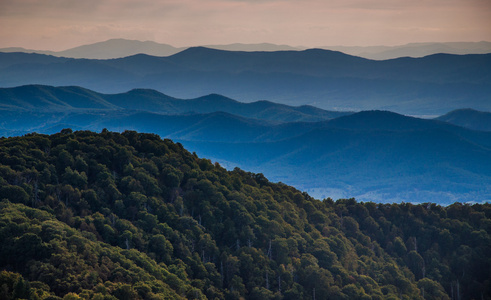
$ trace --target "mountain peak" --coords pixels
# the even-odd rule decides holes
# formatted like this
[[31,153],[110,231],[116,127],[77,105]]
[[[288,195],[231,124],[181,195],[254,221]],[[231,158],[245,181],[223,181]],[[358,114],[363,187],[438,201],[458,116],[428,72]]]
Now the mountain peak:
[[150,95],[162,97],[166,97],[173,98],[165,94],[153,89],[139,88],[134,88],[136,89],[131,89],[131,90],[127,92],[127,94],[136,95]]
[[213,55],[219,54],[223,54],[231,52],[235,52],[236,51],[231,51],[218,49],[210,48],[202,46],[194,46],[196,47],[191,47],[183,50],[171,56],[172,57],[190,57],[197,56],[215,54]]

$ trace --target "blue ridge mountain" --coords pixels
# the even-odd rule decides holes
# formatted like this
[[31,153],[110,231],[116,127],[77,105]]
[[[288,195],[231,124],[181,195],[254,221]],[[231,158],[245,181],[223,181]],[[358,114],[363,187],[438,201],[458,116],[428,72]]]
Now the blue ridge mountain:
[[59,58],[44,55],[20,53],[0,53],[0,86],[9,87],[31,84],[41,84],[59,86],[77,85],[104,93],[121,93],[133,88],[149,88],[180,98],[194,98],[208,94],[221,94],[243,102],[260,99],[265,99],[284,104],[296,106],[308,104],[331,110],[388,110],[410,115],[440,115],[449,111],[465,107],[486,111],[491,110],[491,103],[487,100],[491,90],[491,54],[471,55],[458,55],[438,54],[420,58],[403,58],[381,61],[370,60],[333,51],[314,49],[301,51],[251,52],[227,51],[197,47],[188,49],[168,57],[158,57],[141,54],[117,59],[100,60]]
[[[129,56],[137,54],[144,54],[158,56],[169,56],[187,49],[187,47],[176,47],[166,44],[158,43],[150,41],[144,41],[121,39],[111,39],[109,40],[80,46],[61,51],[34,50],[17,47],[0,48],[0,52],[19,52],[45,54],[62,57],[79,58],[104,59],[117,58]],[[347,54],[370,59],[382,60],[403,57],[421,57],[438,53],[455,54],[482,54],[491,53],[491,42],[482,41],[478,42],[412,43],[403,45],[391,46],[323,46],[318,48],[343,52]],[[267,51],[304,50],[308,47],[300,46],[279,45],[268,43],[249,44],[239,43],[234,44],[216,45],[201,45],[208,48],[231,51]]]
[[324,125],[289,139],[251,143],[235,143],[201,142],[180,140],[186,147],[197,150],[197,154],[213,157],[224,164],[232,163],[254,171],[260,171],[274,180],[281,181],[307,191],[317,197],[348,197],[353,196],[362,201],[383,201],[388,198],[392,201],[435,201],[448,204],[457,201],[483,201],[491,199],[491,190],[489,184],[491,177],[491,133],[473,131],[438,121],[417,119],[386,112],[363,112],[325,122]]
[[216,94],[212,94],[194,99],[179,99],[171,97],[154,90],[144,89],[136,89],[120,94],[102,94],[83,88],[75,86],[58,87],[39,85],[28,85],[12,88],[0,88],[0,109],[7,110],[30,110],[34,109],[38,112],[66,112],[83,109],[98,110],[123,110],[144,111],[163,114],[208,113],[221,111],[245,117],[281,122],[304,121],[317,121],[326,120],[349,114],[350,112],[328,111],[307,105],[296,107],[265,101],[260,101],[249,103],[244,103]]
[[473,130],[438,120],[410,117],[386,111],[365,111],[354,113],[327,112],[313,107],[291,107],[263,101],[245,104],[219,95],[211,95],[189,100],[176,99],[152,90],[138,89],[121,94],[107,95],[76,87],[25,86],[9,89],[0,89],[0,135],[19,135],[30,132],[51,133],[70,127],[79,130],[99,131],[105,128],[116,131],[132,130],[155,133],[162,137],[175,140],[202,156],[211,158],[230,168],[238,166],[246,170],[263,173],[274,181],[281,181],[306,191],[318,198],[330,197],[335,198],[355,197],[364,201],[390,201],[451,203],[455,201],[485,201],[491,198],[491,132]]
[[491,131],[491,112],[485,112],[479,111],[472,109],[458,109],[436,118],[438,120],[450,123],[467,128],[475,130]]

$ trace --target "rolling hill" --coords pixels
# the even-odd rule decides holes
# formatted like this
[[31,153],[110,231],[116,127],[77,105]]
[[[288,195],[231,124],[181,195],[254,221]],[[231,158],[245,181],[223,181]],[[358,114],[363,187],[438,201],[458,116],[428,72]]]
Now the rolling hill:
[[12,88],[0,88],[0,108],[7,110],[36,110],[36,112],[72,112],[78,110],[106,110],[111,111],[116,110],[143,111],[162,114],[209,113],[220,111],[245,117],[272,121],[285,122],[306,121],[310,122],[330,119],[349,114],[349,112],[329,111],[306,105],[296,107],[265,101],[260,101],[249,103],[244,103],[216,94],[212,94],[194,99],[179,99],[171,97],[154,90],[144,89],[136,89],[120,94],[101,94],[78,86],[58,87],[38,85],[29,85]]
[[216,94],[189,100],[176,99],[152,90],[139,89],[120,94],[107,95],[76,87],[25,86],[11,89],[0,89],[0,114],[2,118],[0,133],[4,135],[19,135],[34,131],[41,133],[55,133],[64,128],[99,131],[105,128],[116,131],[132,130],[154,133],[180,142],[192,151],[215,160],[232,169],[236,166],[265,174],[272,180],[286,183],[306,191],[318,198],[336,198],[353,197],[365,201],[391,201],[451,203],[455,201],[485,201],[491,199],[490,181],[491,177],[491,132],[472,130],[438,120],[416,118],[385,111],[364,111],[356,113],[329,112],[312,107],[292,107],[263,101],[245,104]]
[[466,107],[487,111],[491,109],[487,96],[491,93],[491,55],[433,55],[422,58],[404,58],[381,61],[375,61],[347,55],[339,52],[317,49],[301,51],[251,52],[227,51],[198,47],[188,49],[168,57],[156,57],[141,54],[118,59],[98,60],[58,58],[44,55],[19,53],[0,53],[0,86],[11,87],[28,84],[39,84],[61,86],[77,85],[104,93],[121,93],[133,88],[150,88],[178,98],[195,98],[208,94],[222,94],[244,102],[261,99],[268,99],[272,101],[295,106],[308,104],[331,110],[368,110],[379,109],[414,115],[440,115],[449,111]]

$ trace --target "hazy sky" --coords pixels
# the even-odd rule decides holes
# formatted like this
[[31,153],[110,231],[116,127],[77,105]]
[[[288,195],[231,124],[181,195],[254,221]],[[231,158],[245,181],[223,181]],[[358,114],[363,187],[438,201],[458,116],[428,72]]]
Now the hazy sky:
[[62,50],[80,45],[102,41],[112,38],[122,38],[154,41],[179,46],[189,46],[209,44],[248,43],[266,42],[296,46],[359,45],[398,45],[412,42],[491,41],[491,0],[0,0],[0,47],[17,46],[41,50]]

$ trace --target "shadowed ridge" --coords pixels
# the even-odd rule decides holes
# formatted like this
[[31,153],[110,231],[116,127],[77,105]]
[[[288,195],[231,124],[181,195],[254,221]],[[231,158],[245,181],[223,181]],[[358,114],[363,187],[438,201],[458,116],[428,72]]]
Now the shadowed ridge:
[[168,114],[179,113],[179,108],[176,108],[174,104],[179,100],[155,90],[151,89],[133,89],[127,92],[118,94],[113,94],[105,95],[108,101],[119,107],[126,109],[153,112],[167,113]]
[[16,52],[12,52],[8,53],[0,52],[0,68],[8,68],[6,67],[22,64],[39,64],[44,65],[54,63],[60,63],[65,62],[72,59],[69,58],[57,57],[51,55],[43,54],[32,53]]
[[206,48],[207,47],[192,47],[169,57],[169,61],[185,66],[191,69],[199,69],[210,71],[225,70],[229,72],[236,73],[247,71],[264,73],[275,72],[302,73],[316,75],[322,74],[332,68],[351,68],[357,64],[372,64],[370,60],[345,54],[341,52],[321,49],[309,49],[300,51],[288,50],[270,52],[264,51],[251,52],[241,51],[230,51]]
[[491,131],[491,112],[486,112],[475,110],[470,108],[461,109],[452,111],[446,114],[436,118],[436,120],[442,121],[467,128],[475,130],[487,131]]
[[47,111],[52,110],[77,109],[115,109],[117,107],[106,101],[103,95],[87,89],[75,86],[57,87],[42,85],[27,85],[13,88],[6,88],[0,89],[0,105],[6,108],[23,110],[30,109],[43,110]]
[[342,113],[327,111],[321,109],[289,106],[268,101],[260,101],[249,103],[245,103],[217,94],[211,94],[197,98],[189,99],[180,99],[172,97],[152,89],[133,89],[127,92],[115,94],[102,94],[83,88],[75,86],[56,87],[41,85],[28,85],[14,88],[0,88],[0,107],[14,111],[16,110],[23,111],[36,110],[48,112],[53,109],[59,112],[84,109],[91,110],[95,109],[116,110],[130,110],[145,111],[163,114],[209,113],[222,111],[248,118],[253,118],[265,121],[284,122],[316,122],[334,118],[344,114]]
[[232,51],[216,49],[206,47],[202,46],[198,46],[194,47],[191,47],[177,53],[173,55],[169,56],[169,58],[178,58],[191,57],[207,55],[214,55],[233,52],[236,53],[244,53],[244,51]]
[[225,96],[220,94],[214,93],[212,93],[210,94],[193,99],[189,99],[186,101],[207,101],[212,100],[220,102],[231,103],[242,103],[238,101]]
[[446,127],[453,126],[434,120],[427,120],[403,115],[388,111],[375,110],[371,111],[364,111],[341,117],[328,121],[327,124],[331,127],[350,129],[371,130],[389,130],[393,131],[404,130],[412,130],[425,129],[439,127]]
[[174,54],[183,49],[181,48],[177,48],[167,44],[161,44],[150,41],[143,41],[119,39],[112,39],[92,44],[84,45],[58,52],[56,52],[56,55],[61,56],[65,56],[77,58],[108,59],[120,57],[125,57],[140,53],[144,53],[149,55],[162,56],[166,56]]
[[289,50],[267,51],[236,51],[217,49],[200,46],[196,47],[191,47],[173,55],[169,58],[187,58],[199,56],[215,56],[219,55],[227,57],[236,56],[258,57],[262,56],[266,56],[273,59],[277,57],[289,57],[293,58],[312,57],[325,59],[334,58],[338,59],[343,58],[359,61],[369,61],[369,59],[353,56],[339,51],[314,48],[303,50]]

